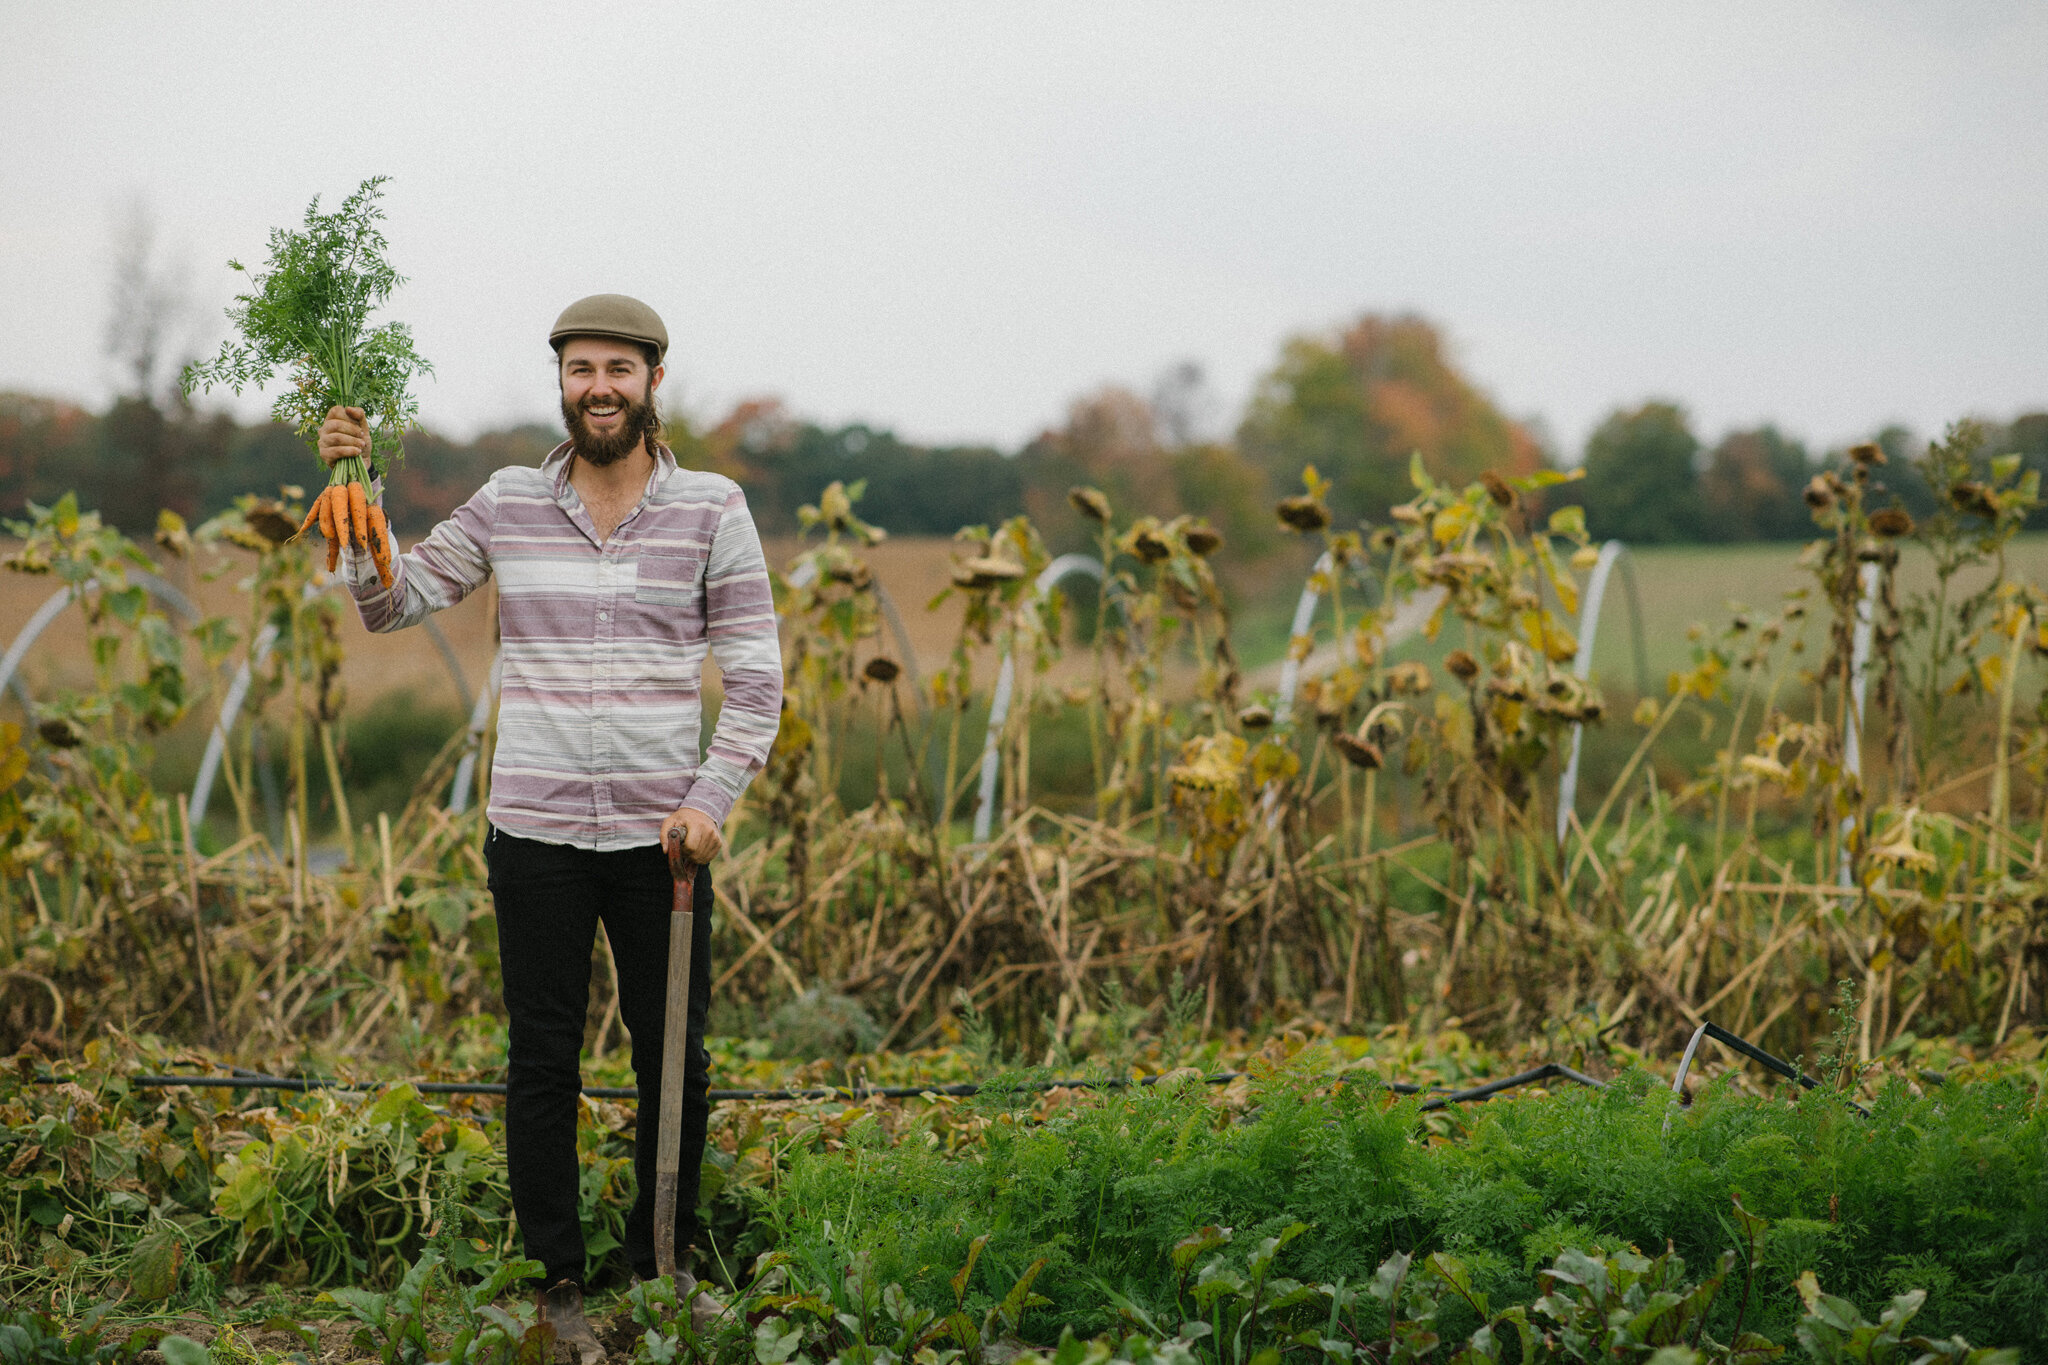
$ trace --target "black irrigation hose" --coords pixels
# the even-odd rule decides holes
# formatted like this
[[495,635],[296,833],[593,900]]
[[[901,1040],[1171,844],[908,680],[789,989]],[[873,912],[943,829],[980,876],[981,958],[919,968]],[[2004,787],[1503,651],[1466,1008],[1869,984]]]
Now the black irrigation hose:
[[1807,1076],[1796,1067],[1712,1022],[1706,1022],[1703,1027],[1706,1035],[1755,1060],[1784,1077],[1793,1080],[1806,1089],[1817,1089],[1820,1083]]
[[[1483,1101],[1502,1091],[1555,1078],[1567,1079],[1595,1089],[1606,1090],[1607,1084],[1560,1063],[1551,1062],[1510,1077],[1433,1098],[1422,1106],[1423,1113],[1444,1108],[1453,1103]],[[1411,1086],[1406,1093],[1417,1093]]]
[[[987,1083],[967,1082],[942,1085],[826,1087],[805,1089],[743,1090],[712,1089],[710,1101],[860,1101],[877,1098],[964,1097],[980,1094]],[[128,1078],[133,1085],[148,1088],[196,1087],[306,1092],[329,1089],[362,1093],[367,1087],[358,1083],[332,1079],[277,1077],[233,1067],[228,1076],[147,1075]],[[1608,1084],[1563,1064],[1551,1062],[1502,1079],[1433,1096],[1421,1106],[1422,1112],[1438,1111],[1456,1103],[1481,1102],[1507,1090],[1558,1078],[1600,1090]],[[1819,1083],[1788,1062],[1712,1022],[1703,1022],[1686,1048],[1672,1086],[1684,1097],[1684,1082],[1702,1038],[1713,1039],[1807,1089],[1817,1089]],[[1037,1094],[1055,1089],[1110,1090],[1157,1084],[1168,1077],[1155,1075],[1136,1079],[1068,1079],[1026,1082],[1008,1088]],[[503,1083],[412,1081],[422,1094],[505,1095],[509,1088]],[[580,1093],[591,1098],[638,1101],[636,1087],[584,1087]],[[1402,1095],[1424,1094],[1425,1088],[1407,1082],[1383,1081],[1384,1088]],[[1224,1085],[1247,1074],[1233,1071],[1203,1076],[1205,1084]],[[56,1085],[76,1078],[45,1075],[33,1078],[38,1083]],[[1867,1117],[1869,1111],[1850,1099],[1846,1102]]]
[[[762,1101],[838,1100],[851,1102],[877,1098],[912,1098],[928,1096],[972,1097],[988,1087],[983,1083],[966,1082],[943,1085],[828,1087],[794,1090],[710,1090],[712,1102],[745,1100]],[[262,1089],[302,1093],[329,1089],[361,1093],[370,1088],[350,1081],[272,1076],[235,1069],[237,1074],[225,1076],[145,1075],[128,1078],[130,1085],[146,1088],[195,1088]],[[1500,1092],[1558,1077],[1603,1090],[1607,1084],[1554,1062],[1499,1080],[1437,1096],[1421,1106],[1426,1113],[1456,1103],[1483,1101]],[[1135,1079],[1068,1079],[1028,1082],[1008,1088],[1040,1093],[1059,1088],[1105,1090],[1155,1085],[1167,1077],[1155,1075]],[[505,1095],[508,1088],[505,1083],[410,1081],[421,1094]],[[584,1087],[580,1093],[591,1098],[638,1100],[637,1087]],[[1424,1094],[1426,1088],[1402,1081],[1382,1081],[1385,1088],[1401,1095]],[[1247,1074],[1234,1071],[1203,1076],[1205,1084],[1222,1086]],[[63,1076],[41,1076],[37,1083],[58,1084],[77,1079]]]
[[[875,1098],[968,1097],[989,1088],[986,1083],[967,1082],[942,1085],[829,1087],[767,1090],[709,1090],[710,1101],[862,1101]],[[131,1085],[147,1088],[201,1088],[264,1089],[302,1093],[329,1089],[362,1094],[371,1086],[335,1079],[277,1077],[233,1067],[228,1076],[145,1075],[128,1078]],[[1607,1084],[1561,1063],[1550,1062],[1506,1078],[1433,1096],[1420,1107],[1423,1112],[1442,1110],[1452,1104],[1482,1102],[1504,1091],[1557,1078],[1604,1090]],[[1713,1022],[1703,1022],[1685,1049],[1672,1085],[1686,1103],[1690,1102],[1683,1085],[1701,1040],[1711,1038],[1809,1090],[1820,1085],[1791,1064]],[[1026,1082],[1006,1088],[1038,1094],[1055,1089],[1110,1090],[1154,1085],[1168,1077],[1155,1075],[1135,1079],[1068,1079]],[[421,1094],[506,1095],[505,1083],[411,1081]],[[639,1100],[637,1087],[583,1087],[580,1094],[596,1099]],[[1382,1081],[1383,1087],[1400,1095],[1422,1095],[1426,1089],[1408,1082]],[[1247,1074],[1233,1071],[1203,1076],[1204,1084],[1224,1085]],[[76,1077],[45,1075],[32,1078],[39,1085],[72,1082]],[[1867,1118],[1870,1111],[1845,1096],[1845,1101]],[[1935,1084],[1946,1078],[1929,1077]]]
[[[828,1087],[806,1089],[752,1090],[713,1089],[708,1092],[711,1102],[741,1101],[863,1100],[873,1098],[913,1098],[926,1095],[963,1097],[979,1094],[985,1084],[968,1082],[941,1085]],[[248,1075],[190,1077],[173,1074],[131,1077],[130,1084],[148,1088],[193,1087],[268,1089],[299,1092],[328,1089],[360,1092],[397,1083],[386,1082],[371,1086],[349,1081]],[[509,1091],[505,1083],[415,1082],[410,1082],[420,1093],[504,1095]],[[1132,1081],[1116,1079],[1099,1080],[1065,1079],[1023,1083],[1010,1088],[1041,1093],[1057,1088],[1112,1089],[1128,1087]],[[585,1087],[580,1092],[590,1098],[638,1100],[638,1087]],[[1227,1072],[1204,1077],[1206,1084],[1225,1084],[1242,1076],[1243,1072]],[[1137,1085],[1152,1085],[1164,1078],[1152,1075],[1137,1079]],[[67,1078],[50,1077],[51,1084]]]
[[[1711,1021],[1703,1021],[1689,1042],[1679,1064],[1672,1086],[1681,1096],[1684,1103],[1690,1105],[1690,1096],[1684,1091],[1684,1082],[1700,1042],[1704,1038],[1710,1038],[1751,1059],[1807,1090],[1819,1090],[1820,1083],[1802,1072],[1799,1068]],[[1864,1117],[1870,1117],[1870,1111],[1853,1099],[1843,1096],[1844,1101]]]

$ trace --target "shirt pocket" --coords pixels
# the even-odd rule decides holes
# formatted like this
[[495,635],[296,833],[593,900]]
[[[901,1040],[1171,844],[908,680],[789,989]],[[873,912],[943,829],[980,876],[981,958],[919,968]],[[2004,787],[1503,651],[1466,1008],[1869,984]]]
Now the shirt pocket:
[[704,553],[644,554],[638,558],[634,596],[637,603],[678,606],[690,605],[698,600],[705,561]]

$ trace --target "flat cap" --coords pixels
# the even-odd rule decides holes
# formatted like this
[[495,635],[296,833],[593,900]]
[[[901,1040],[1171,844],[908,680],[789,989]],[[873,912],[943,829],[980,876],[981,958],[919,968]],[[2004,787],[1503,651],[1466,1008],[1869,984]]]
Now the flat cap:
[[645,303],[622,294],[597,294],[576,301],[563,310],[549,334],[550,344],[559,352],[563,342],[573,336],[602,336],[649,344],[656,348],[658,364],[664,359],[669,342],[667,331],[659,315]]

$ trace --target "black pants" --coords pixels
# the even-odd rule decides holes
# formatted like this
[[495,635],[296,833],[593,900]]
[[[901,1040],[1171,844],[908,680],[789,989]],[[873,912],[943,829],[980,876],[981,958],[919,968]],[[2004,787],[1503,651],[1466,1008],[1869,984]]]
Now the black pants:
[[[487,839],[488,883],[495,902],[505,1004],[510,1025],[506,1129],[511,1193],[527,1256],[543,1263],[549,1285],[563,1278],[583,1280],[585,1245],[579,1213],[576,1137],[581,1058],[596,926],[603,922],[619,975],[621,1017],[631,1038],[631,1059],[639,1092],[635,1158],[638,1196],[625,1224],[625,1251],[636,1274],[655,1275],[653,1203],[673,882],[665,854],[655,845],[605,853],[524,839],[492,829]],[[708,871],[699,870],[695,884],[692,965],[676,1227],[679,1265],[695,1236],[699,1179],[709,1114],[709,1057],[703,1042],[710,978],[712,888]]]

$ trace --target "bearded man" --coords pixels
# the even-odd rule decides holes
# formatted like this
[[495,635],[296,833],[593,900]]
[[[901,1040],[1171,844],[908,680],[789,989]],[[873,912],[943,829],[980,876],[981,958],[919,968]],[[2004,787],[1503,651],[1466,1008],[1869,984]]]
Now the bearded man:
[[[567,439],[536,467],[506,467],[393,566],[393,586],[382,588],[368,552],[350,546],[342,570],[366,628],[380,633],[412,625],[498,578],[502,675],[486,844],[509,1026],[507,1154],[512,1197],[527,1254],[546,1268],[540,1310],[584,1365],[605,1359],[582,1308],[585,1246],[579,1219],[576,1135],[582,1045],[595,929],[602,922],[611,947],[640,1097],[635,1159],[639,1195],[625,1223],[625,1251],[639,1277],[656,1275],[652,1200],[662,1066],[686,1066],[677,1226],[678,1265],[688,1264],[709,1110],[704,1025],[710,987],[710,875],[697,874],[686,1058],[662,1058],[672,881],[664,848],[673,829],[700,866],[720,853],[722,822],[766,757],[777,731],[783,678],[769,581],[758,536],[739,486],[720,475],[682,469],[660,440],[655,395],[663,379],[668,333],[653,308],[623,295],[598,295],[569,305],[551,331]],[[326,462],[369,453],[363,411],[333,408],[319,433]],[[700,673],[708,651],[720,665],[725,697],[707,754],[699,761]],[[678,1272],[700,1324],[719,1307]]]

